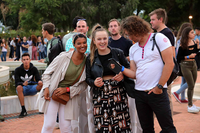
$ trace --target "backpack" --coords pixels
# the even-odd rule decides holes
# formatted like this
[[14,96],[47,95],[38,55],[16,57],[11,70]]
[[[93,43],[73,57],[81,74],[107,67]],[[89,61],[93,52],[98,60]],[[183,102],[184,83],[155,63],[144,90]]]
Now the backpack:
[[[167,86],[171,84],[173,81],[174,80],[176,79],[179,74],[179,65],[174,57],[173,56],[174,67],[170,77],[167,82]],[[153,38],[152,36],[153,41],[152,52],[154,50],[154,46],[155,44],[158,50],[162,60],[164,64],[165,64],[162,57],[161,52],[156,42],[155,37],[157,33],[154,33]]]
[[[49,59],[49,63],[47,64],[50,64],[56,56],[58,56],[61,52],[65,51],[63,47],[62,40],[61,42],[60,38],[53,38],[51,41],[50,46],[51,44],[49,51],[48,57]],[[58,43],[53,46],[52,47],[52,42],[57,39],[58,39]]]

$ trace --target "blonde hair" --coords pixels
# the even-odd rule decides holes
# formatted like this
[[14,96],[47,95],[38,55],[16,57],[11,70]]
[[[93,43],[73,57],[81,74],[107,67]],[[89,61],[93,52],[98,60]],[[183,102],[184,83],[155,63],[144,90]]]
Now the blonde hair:
[[95,44],[94,45],[94,40],[97,32],[102,31],[104,31],[108,34],[106,30],[99,24],[97,23],[94,27],[93,25],[91,38],[90,51],[90,60],[91,66],[92,66],[94,59],[95,51],[97,48]]

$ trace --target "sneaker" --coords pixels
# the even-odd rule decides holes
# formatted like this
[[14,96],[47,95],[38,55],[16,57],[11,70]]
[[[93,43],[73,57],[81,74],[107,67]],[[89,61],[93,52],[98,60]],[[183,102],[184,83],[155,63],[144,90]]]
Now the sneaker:
[[193,104],[194,107],[200,111],[200,107],[197,106]]
[[23,118],[23,117],[27,116],[27,112],[21,112],[19,116],[19,118]]
[[4,121],[4,118],[1,114],[0,117],[0,121]]
[[55,127],[57,129],[59,129],[59,124],[60,123],[56,122]]
[[188,103],[188,100],[184,99],[185,100],[181,100],[181,103]]
[[199,111],[194,105],[190,107],[188,105],[188,112],[191,113],[198,113]]
[[179,103],[181,103],[181,100],[179,99],[179,95],[175,92],[172,93],[172,94]]

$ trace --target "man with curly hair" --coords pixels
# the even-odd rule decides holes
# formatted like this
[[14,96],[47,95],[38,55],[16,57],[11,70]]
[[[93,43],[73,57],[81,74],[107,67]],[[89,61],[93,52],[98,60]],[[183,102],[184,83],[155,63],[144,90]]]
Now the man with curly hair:
[[173,59],[173,54],[170,41],[167,37],[160,33],[156,33],[155,39],[160,50],[165,64],[163,63],[158,50],[155,45],[153,50],[153,41],[154,33],[151,33],[151,28],[149,23],[137,16],[130,16],[125,19],[122,23],[121,27],[126,36],[128,36],[132,41],[137,42],[129,49],[130,65],[130,69],[122,67],[123,74],[131,78],[136,78],[135,91],[135,97],[136,107],[141,126],[143,130],[143,133],[155,133],[154,128],[154,122],[153,113],[155,113],[158,121],[161,127],[163,133],[177,133],[176,129],[173,124],[169,100],[167,92],[167,83],[166,83],[170,76],[174,66]]

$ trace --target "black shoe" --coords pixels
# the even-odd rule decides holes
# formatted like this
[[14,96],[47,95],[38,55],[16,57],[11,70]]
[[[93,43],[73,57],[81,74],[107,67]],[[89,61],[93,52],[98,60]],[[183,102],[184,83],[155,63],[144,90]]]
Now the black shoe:
[[23,118],[23,117],[27,116],[27,112],[21,112],[19,116],[19,118]]
[[0,121],[4,121],[4,118],[1,114],[0,117]]

